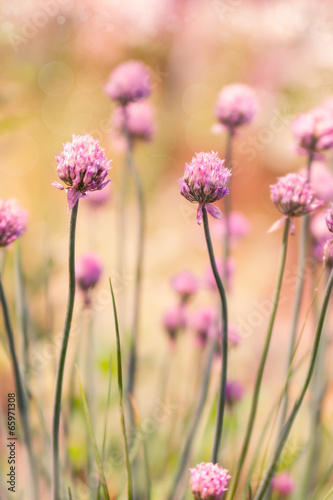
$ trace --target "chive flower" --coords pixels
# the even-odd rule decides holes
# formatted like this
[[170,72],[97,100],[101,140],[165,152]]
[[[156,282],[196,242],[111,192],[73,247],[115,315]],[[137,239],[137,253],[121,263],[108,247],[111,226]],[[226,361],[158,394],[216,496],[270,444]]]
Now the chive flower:
[[15,198],[11,198],[7,199],[0,199],[0,247],[4,247],[15,241],[16,239],[24,233],[26,229],[27,219],[27,213],[19,204]]
[[219,94],[217,100],[215,108],[215,116],[218,122],[232,134],[234,134],[237,128],[251,122],[256,114],[258,105],[256,97],[252,89],[246,85],[242,84],[232,84],[224,87]]
[[131,60],[121,64],[112,71],[109,77],[108,81],[104,87],[105,92],[111,99],[117,101],[120,105],[125,105],[129,103],[149,96],[151,92],[151,81],[150,74],[146,66],[140,61]]
[[221,500],[225,491],[227,491],[227,486],[228,482],[231,477],[228,473],[228,470],[221,467],[217,464],[203,462],[199,464],[194,468],[189,469],[191,474],[190,481],[190,487],[195,500]]

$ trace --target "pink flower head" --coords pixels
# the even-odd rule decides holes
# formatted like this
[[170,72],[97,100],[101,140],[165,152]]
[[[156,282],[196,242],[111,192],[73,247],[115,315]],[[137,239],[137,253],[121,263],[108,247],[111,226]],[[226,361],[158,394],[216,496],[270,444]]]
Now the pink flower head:
[[323,205],[323,202],[316,199],[314,195],[313,191],[306,178],[300,174],[291,173],[279,178],[276,184],[270,186],[271,192],[271,199],[281,213],[285,216],[271,227],[270,231],[275,230],[284,225],[286,219],[290,218],[290,230],[291,234],[295,234],[295,227],[293,217],[298,217],[312,212]]
[[176,305],[166,310],[163,316],[163,325],[167,332],[171,341],[175,340],[179,332],[187,326],[187,315],[184,307],[180,305]]
[[111,197],[111,185],[109,182],[102,190],[98,190],[89,192],[86,197],[86,202],[93,208],[97,208],[103,206],[107,204]]
[[[240,212],[233,211],[230,214],[228,222],[230,239],[232,245],[236,245],[241,238],[245,237],[249,233],[251,228],[250,223],[248,219],[245,215]],[[217,221],[213,226],[213,230],[217,237],[221,238],[225,236],[227,229],[227,221],[225,217],[221,221]]]
[[27,213],[18,203],[16,199],[12,198],[8,199],[0,199],[0,247],[6,246],[15,241],[18,237],[24,233],[26,229],[27,219]]
[[[310,181],[313,192],[316,197],[326,203],[333,199],[333,177],[331,173],[327,167],[323,162],[319,161],[314,161],[311,165],[310,177]],[[305,177],[307,176],[307,172],[305,168],[299,172]]]
[[194,468],[189,469],[191,475],[189,484],[195,500],[222,500],[223,494],[227,489],[228,482],[231,477],[228,473],[228,470],[221,467],[217,464],[203,462],[199,464]]
[[197,212],[197,223],[200,224],[203,216],[203,207],[215,218],[219,219],[223,217],[219,208],[209,204],[219,200],[229,193],[227,185],[231,175],[231,171],[224,167],[224,160],[220,160],[217,153],[205,153],[201,152],[196,154],[192,159],[191,163],[186,163],[184,176],[178,181],[180,186],[180,192],[185,198],[191,202],[198,202],[199,206]]
[[326,258],[328,258],[330,263],[332,263],[333,253],[333,247],[331,247],[332,236],[327,226],[326,219],[322,211],[320,211],[311,218],[310,225],[310,229],[312,237],[312,249],[313,255],[320,263]]
[[189,298],[197,292],[198,286],[198,282],[195,276],[189,271],[182,271],[175,276],[171,281],[172,288],[180,295],[181,300],[183,303],[187,302]]
[[246,85],[242,84],[233,84],[224,87],[219,94],[215,108],[215,115],[219,123],[229,130],[233,134],[238,127],[250,123],[257,111],[257,99],[252,89]]
[[297,142],[297,151],[301,154],[308,154],[309,152],[318,153],[333,147],[333,114],[328,109],[322,108],[317,108],[307,113],[299,115],[292,124],[292,130]]
[[[105,180],[110,169],[109,162],[106,158],[104,149],[100,147],[98,140],[93,139],[90,135],[78,136],[74,135],[72,142],[67,142],[64,146],[63,152],[56,156],[57,164],[57,172],[60,179],[65,183],[66,187],[68,206],[68,210],[71,210],[75,205],[80,197],[86,196],[87,192],[99,190],[103,189],[111,180]],[[62,185],[55,181],[53,185],[59,189],[65,189]]]
[[112,99],[119,102],[122,106],[126,104],[149,96],[151,92],[151,80],[149,72],[146,66],[141,61],[128,61],[121,64],[112,71],[109,77],[108,81],[104,87],[106,94]]
[[125,107],[116,108],[112,117],[112,122],[116,131],[120,133],[126,132],[134,139],[140,139],[148,142],[152,140],[155,131],[154,114],[154,109],[150,103],[145,101],[138,102],[131,102]]
[[277,493],[282,497],[286,497],[290,495],[294,491],[296,487],[294,479],[290,476],[288,472],[284,471],[283,472],[278,474],[274,476],[271,483],[272,489],[273,491]]
[[231,407],[237,402],[241,400],[244,394],[244,389],[243,385],[240,381],[236,380],[231,380],[226,382],[226,401],[230,407]]
[[191,322],[191,328],[195,331],[196,337],[196,342],[200,348],[205,346],[209,337],[214,337],[217,333],[217,327],[218,317],[217,312],[215,307],[206,305],[208,306],[200,306],[193,314]]
[[331,208],[327,210],[325,210],[325,218],[327,227],[330,232],[333,233],[333,205],[331,202]]
[[98,282],[102,273],[102,264],[100,258],[96,255],[92,253],[86,253],[79,258],[76,263],[76,281],[80,289],[85,292],[90,289],[94,287]]
[[[236,265],[234,259],[230,256],[227,261],[227,268],[225,274],[225,266],[223,261],[217,258],[216,261],[217,268],[220,276],[223,277],[226,273],[226,277],[228,288],[230,289],[232,284],[232,280],[236,269]],[[204,275],[204,283],[206,287],[210,290],[217,290],[217,287],[214,275],[212,270],[211,265],[208,265]]]

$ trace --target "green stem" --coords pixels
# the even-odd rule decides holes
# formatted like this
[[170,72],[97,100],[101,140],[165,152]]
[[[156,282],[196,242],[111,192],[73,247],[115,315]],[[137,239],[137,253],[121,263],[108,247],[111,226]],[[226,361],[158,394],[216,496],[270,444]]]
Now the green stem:
[[36,463],[32,447],[29,420],[27,400],[23,383],[19,367],[14,338],[14,336],[11,323],[6,299],[2,283],[2,278],[0,273],[0,300],[3,312],[5,327],[14,374],[17,396],[17,403],[22,424],[23,432],[28,454],[30,471],[32,482],[33,493],[36,500],[39,498],[38,476]]
[[71,214],[70,225],[69,248],[69,287],[67,307],[59,360],[57,369],[53,407],[51,442],[52,454],[52,500],[60,500],[60,474],[59,451],[59,428],[61,408],[62,390],[63,378],[67,349],[69,338],[74,307],[75,291],[75,235],[78,206],[78,201],[73,208]]
[[211,455],[211,460],[214,464],[218,462],[218,456],[222,434],[224,414],[227,376],[228,346],[228,323],[227,302],[224,287],[217,268],[212,244],[210,235],[207,212],[205,207],[203,207],[203,219],[205,235],[210,262],[216,283],[220,296],[222,308],[222,327],[221,354],[222,364],[218,400],[218,407],[216,419],[215,432]]
[[237,470],[234,476],[232,487],[230,491],[230,500],[234,498],[238,486],[238,482],[247,453],[253,428],[255,420],[261,385],[264,369],[266,362],[274,325],[280,294],[282,282],[286,259],[288,236],[290,222],[287,218],[284,230],[282,246],[280,258],[278,277],[274,294],[272,307],[264,346],[256,378],[254,391],[248,423],[245,437],[242,448]]
[[275,472],[280,455],[286,442],[291,429],[297,414],[302,404],[306,392],[310,383],[314,370],[322,332],[326,313],[333,284],[333,269],[332,269],[326,288],[324,299],[321,310],[318,322],[313,345],[310,362],[302,388],[288,419],[282,431],[272,459],[265,476],[255,496],[255,500],[262,500],[265,493]]
[[[25,290],[23,272],[22,268],[21,249],[20,241],[18,240],[16,243],[15,261],[17,300],[17,311],[19,322],[21,326],[21,330],[23,337],[23,355],[24,373],[29,375],[29,347],[28,324],[28,312],[27,308]],[[27,385],[28,378],[27,376],[26,381]]]
[[[226,231],[225,235],[224,256],[223,260],[224,264],[224,270],[223,275],[226,285],[227,290],[228,288],[228,263],[230,252],[230,225],[231,203],[231,189],[229,195],[224,197],[225,203],[225,217]],[[227,136],[225,166],[231,170],[232,166],[232,133],[228,132]],[[229,181],[229,189],[231,185],[231,178]]]

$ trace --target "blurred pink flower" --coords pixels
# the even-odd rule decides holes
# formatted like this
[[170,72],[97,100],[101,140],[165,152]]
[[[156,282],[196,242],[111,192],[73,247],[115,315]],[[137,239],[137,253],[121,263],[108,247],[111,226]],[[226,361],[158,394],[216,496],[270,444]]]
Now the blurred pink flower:
[[76,281],[80,289],[85,292],[92,288],[96,286],[101,276],[103,267],[100,258],[96,254],[92,253],[86,253],[79,258],[76,263]]
[[277,493],[282,497],[286,497],[290,495],[294,491],[296,487],[294,479],[291,477],[287,471],[284,471],[280,473],[275,475],[272,480],[271,484],[272,488],[273,491]]
[[115,129],[119,133],[125,133],[126,130],[133,139],[140,139],[147,142],[152,140],[155,131],[154,114],[154,108],[149,102],[143,101],[138,102],[131,102],[125,107],[119,107],[115,109],[112,118],[112,123]]
[[109,97],[123,105],[149,96],[151,92],[151,78],[147,67],[140,61],[131,60],[121,64],[112,71],[109,77],[108,81],[104,87],[105,92]]
[[20,236],[25,232],[26,228],[27,220],[28,216],[26,211],[21,207],[15,198],[10,198],[8,199],[0,199],[0,247],[6,246],[13,242]]
[[273,231],[283,226],[288,217],[290,220],[290,233],[295,235],[295,225],[292,217],[298,217],[309,213],[324,205],[323,202],[316,199],[312,189],[306,178],[300,174],[291,173],[279,178],[276,184],[270,186],[271,192],[271,199],[278,209],[284,216],[271,227],[269,231]]
[[[206,269],[203,279],[205,285],[208,289],[216,291],[217,287],[214,275],[210,263]],[[231,289],[232,287],[232,281],[236,268],[236,264],[233,258],[229,256],[227,263],[226,277],[227,281],[228,288]],[[216,265],[220,276],[223,277],[225,274],[224,266],[224,262],[220,259],[216,257]]]
[[333,148],[333,114],[328,109],[320,108],[316,108],[307,113],[299,115],[292,124],[291,128],[297,142],[297,152],[301,154],[316,153],[320,153],[325,150]]
[[227,489],[228,482],[231,477],[228,473],[228,470],[221,467],[217,464],[209,463],[200,463],[194,468],[190,468],[190,487],[193,495],[196,500],[222,500],[223,494]]
[[167,332],[171,341],[175,340],[178,334],[182,329],[186,328],[188,321],[187,314],[185,308],[181,305],[176,305],[171,307],[166,310],[163,316],[163,320],[162,321],[163,325]]
[[216,308],[212,306],[206,305],[208,306],[200,306],[192,315],[191,322],[191,326],[194,331],[196,335],[195,339],[198,346],[203,347],[205,346],[209,337],[213,337],[217,334],[217,330],[218,316]]
[[244,394],[244,389],[243,385],[240,381],[236,380],[228,380],[226,384],[226,400],[227,404],[231,407],[237,402],[241,400]]
[[[323,162],[318,161],[314,161],[311,165],[310,178],[310,182],[314,195],[319,199],[326,203],[333,199],[333,176],[327,167]],[[305,177],[307,176],[307,171],[304,167],[299,173]]]
[[101,206],[104,206],[110,200],[111,196],[111,183],[108,183],[102,190],[98,190],[89,192],[86,197],[86,202],[93,208],[97,208]]
[[[246,216],[239,212],[234,211],[230,213],[229,220],[229,227],[230,241],[232,245],[236,245],[240,239],[246,236],[250,232],[251,226],[249,221]],[[214,225],[212,225],[212,230],[216,236],[221,239],[226,235],[226,231],[227,225],[226,218],[224,218],[219,221],[216,221]]]
[[100,147],[98,140],[93,139],[90,135],[78,136],[74,135],[72,142],[67,142],[64,146],[63,152],[56,156],[57,164],[57,174],[67,187],[65,188],[57,182],[51,183],[56,187],[61,190],[65,189],[67,193],[68,211],[72,209],[80,197],[86,196],[87,192],[99,190],[103,189],[110,181],[110,179],[106,180],[108,174],[110,161],[107,161],[104,149]]
[[202,210],[204,206],[209,214],[218,219],[222,218],[222,213],[218,207],[210,204],[219,200],[229,193],[227,185],[231,175],[231,171],[224,167],[224,160],[220,160],[217,153],[205,153],[201,152],[196,154],[192,159],[191,163],[186,163],[184,176],[178,181],[180,186],[180,192],[185,198],[191,202],[198,202],[199,206],[197,212],[197,223],[200,224],[203,216]]
[[187,302],[189,298],[197,292],[198,286],[198,282],[195,276],[189,271],[184,270],[172,278],[171,283],[172,287],[180,296],[181,300],[183,303]]
[[230,133],[234,134],[237,127],[250,123],[257,111],[257,99],[252,89],[246,85],[242,84],[232,84],[224,87],[219,94],[217,100],[215,108],[215,115],[219,123],[229,130]]

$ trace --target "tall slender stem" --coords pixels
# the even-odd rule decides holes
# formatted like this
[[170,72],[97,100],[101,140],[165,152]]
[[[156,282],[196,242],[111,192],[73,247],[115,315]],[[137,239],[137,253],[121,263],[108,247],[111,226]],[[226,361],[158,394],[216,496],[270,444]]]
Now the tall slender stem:
[[309,366],[304,380],[302,388],[283,429],[270,464],[263,480],[255,496],[254,500],[262,500],[273,476],[281,453],[286,442],[296,416],[302,404],[306,392],[310,383],[314,370],[322,332],[328,304],[333,285],[333,270],[332,268],[326,288],[325,295],[320,314],[315,335]]
[[[223,258],[224,266],[224,278],[226,285],[227,290],[228,288],[228,263],[230,252],[230,225],[231,203],[231,189],[229,195],[224,197],[225,203],[225,220],[226,228],[224,250],[224,254]],[[227,136],[226,149],[226,153],[225,164],[226,168],[231,169],[232,167],[232,134],[229,130]],[[229,184],[229,189],[230,187],[231,179],[230,177]]]
[[[292,325],[286,371],[288,373],[293,360],[297,329],[304,286],[306,265],[307,245],[309,221],[309,216],[305,215],[302,219],[300,240],[299,243],[299,266],[298,281],[296,293],[292,321]],[[284,425],[288,408],[289,398],[289,383],[287,382],[286,390],[283,401],[280,424],[280,432]],[[311,166],[313,159],[313,155],[311,152],[308,157],[307,168],[307,177],[309,183],[310,177]]]
[[221,356],[222,361],[221,374],[218,399],[218,407],[216,419],[215,432],[211,456],[211,461],[214,463],[218,462],[218,456],[222,434],[226,393],[227,372],[228,350],[228,322],[227,303],[225,291],[216,264],[209,228],[207,212],[205,207],[203,207],[203,219],[205,235],[210,262],[216,283],[220,296],[222,308],[222,321]]
[[269,322],[263,351],[261,357],[259,367],[256,378],[254,391],[249,418],[246,432],[237,469],[230,492],[230,500],[234,499],[237,488],[239,479],[247,453],[255,420],[261,385],[264,369],[266,362],[274,325],[280,294],[282,282],[286,259],[288,236],[290,222],[287,218],[284,230],[278,275]]
[[32,481],[32,485],[34,497],[38,500],[39,496],[38,479],[37,468],[32,447],[30,431],[29,418],[27,400],[22,378],[19,367],[15,344],[14,336],[5,295],[2,283],[1,273],[0,275],[0,300],[3,312],[5,327],[14,374],[17,396],[17,401],[20,417],[22,424],[23,432],[28,454],[30,471]]
[[67,349],[69,338],[74,307],[75,291],[75,236],[78,207],[78,200],[76,204],[72,209],[70,223],[69,248],[69,287],[67,307],[62,340],[59,360],[57,369],[53,407],[52,429],[51,438],[52,460],[52,500],[60,500],[60,473],[59,450],[59,428],[61,408],[62,390],[63,379],[65,364]]
[[[19,320],[23,337],[22,349],[23,353],[23,357],[24,371],[27,376],[29,373],[29,347],[28,324],[28,313],[26,301],[25,286],[22,267],[21,248],[19,239],[16,243],[15,262],[17,298],[17,313]],[[27,383],[28,376],[26,377],[26,385]]]

